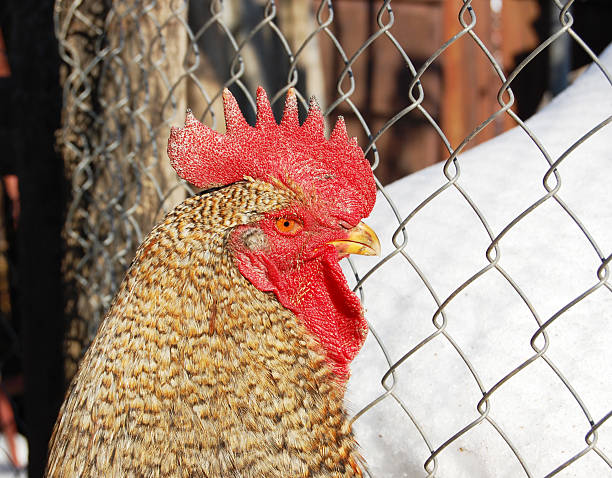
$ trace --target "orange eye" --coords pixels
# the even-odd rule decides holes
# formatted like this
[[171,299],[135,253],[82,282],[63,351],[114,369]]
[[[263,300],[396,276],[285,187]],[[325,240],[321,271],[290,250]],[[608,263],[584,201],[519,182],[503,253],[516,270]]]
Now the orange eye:
[[302,228],[302,224],[298,220],[286,217],[282,217],[277,219],[275,224],[276,228],[279,232],[283,234],[294,235],[298,233]]

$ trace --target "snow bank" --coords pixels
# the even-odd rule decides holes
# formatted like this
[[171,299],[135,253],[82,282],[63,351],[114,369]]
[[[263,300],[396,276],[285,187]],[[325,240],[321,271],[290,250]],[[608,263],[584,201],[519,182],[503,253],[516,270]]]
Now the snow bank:
[[[595,423],[603,419],[612,407],[612,280],[603,285],[562,314],[547,329],[549,345],[544,358],[538,358],[492,393],[487,417],[439,451],[435,476],[453,478],[518,477],[527,475],[516,455],[495,427],[503,431],[533,477],[542,477],[584,449],[591,426],[579,403],[553,370],[551,364],[566,377]],[[538,328],[534,312],[542,323],[600,282],[596,271],[603,264],[594,247],[560,204],[550,197],[515,225],[499,242],[499,266],[525,294],[533,312],[499,270],[490,268],[453,298],[444,309],[447,322],[445,332],[466,356],[486,391],[536,353],[529,343]],[[483,395],[473,375],[450,340],[440,333],[414,352],[397,368],[394,392],[420,426],[433,451],[481,416],[476,407]],[[471,277],[490,264],[485,254],[491,240],[480,220],[456,188],[451,186],[421,209],[406,225],[407,243],[404,252],[419,267],[441,302]],[[496,237],[511,221],[547,194],[542,181],[549,167],[544,156],[522,129],[516,128],[459,156],[459,184],[481,211]],[[366,315],[387,348],[392,364],[437,330],[432,321],[438,307],[419,275],[402,255],[395,255],[367,280],[364,287]],[[568,155],[557,168],[562,182],[557,194],[583,224],[605,258],[612,253],[612,125],[607,125]],[[387,397],[356,420],[354,428],[373,477],[427,477],[424,465],[431,453],[413,421],[392,396]],[[594,65],[555,100],[526,123],[554,161],[587,132],[612,114],[612,86]],[[372,333],[355,362],[347,396],[350,410],[355,413],[385,392],[380,382],[389,366]],[[387,190],[403,218],[447,181],[439,164],[391,184]],[[368,222],[380,235],[384,257],[395,251],[391,238],[399,223],[381,195]],[[558,474],[563,477],[612,477],[612,469],[593,449]],[[596,447],[612,460],[612,417],[599,428]],[[356,267],[362,277],[377,261],[373,258],[356,258]],[[612,46],[599,58],[612,72]],[[545,344],[541,335],[535,345]],[[554,175],[547,183],[555,187]]]
[[17,456],[20,464],[19,468],[15,467],[10,458],[9,451],[9,445],[4,434],[0,434],[0,478],[27,478],[27,471],[26,467],[28,456],[28,447],[26,439],[22,435],[18,434],[15,437],[15,441]]

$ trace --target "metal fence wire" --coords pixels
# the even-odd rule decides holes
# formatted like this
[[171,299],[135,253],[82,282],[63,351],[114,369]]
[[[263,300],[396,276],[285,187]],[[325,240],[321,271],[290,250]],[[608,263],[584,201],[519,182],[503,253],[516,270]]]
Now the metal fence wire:
[[[439,476],[438,463],[445,450],[480,423],[488,423],[505,443],[526,477],[542,476],[489,413],[491,400],[498,390],[525,369],[545,362],[565,387],[567,395],[581,410],[589,433],[582,435],[583,448],[545,472],[545,477],[563,473],[584,459],[598,459],[612,477],[612,455],[598,444],[598,435],[612,414],[592,415],[583,399],[546,351],[551,340],[547,329],[576,304],[598,291],[612,292],[609,276],[611,256],[603,251],[577,215],[559,196],[561,176],[557,168],[564,158],[612,121],[609,116],[555,159],[513,110],[513,81],[552,43],[570,40],[588,55],[612,86],[612,79],[597,57],[573,29],[572,2],[551,1],[558,21],[551,35],[542,42],[507,76],[492,51],[475,32],[479,12],[470,0],[457,1],[456,34],[442,44],[417,68],[394,33],[401,25],[395,24],[394,3],[388,0],[376,4],[375,26],[361,45],[345,47],[334,29],[336,1],[324,0],[315,4],[298,1],[277,2],[260,0],[56,0],[55,23],[63,62],[63,126],[58,139],[71,185],[71,195],[64,233],[68,246],[64,273],[72,292],[69,308],[70,325],[66,348],[69,378],[104,316],[139,243],[157,220],[187,195],[194,193],[188,184],[177,180],[165,153],[170,126],[182,124],[186,107],[191,108],[201,121],[218,130],[224,128],[220,93],[228,86],[238,98],[249,120],[254,119],[255,105],[252,95],[258,84],[265,85],[277,114],[289,87],[295,87],[304,113],[308,94],[317,93],[329,122],[341,111],[353,114],[352,135],[359,133],[370,140],[363,147],[375,173],[385,158],[377,146],[407,114],[417,115],[439,138],[447,151],[445,164],[439,169],[445,183],[407,214],[401,212],[381,183],[379,201],[386,201],[397,217],[394,251],[356,280],[366,305],[370,275],[394,257],[402,259],[400,266],[416,272],[437,304],[430,333],[392,359],[380,337],[379,344],[388,359],[387,373],[371,380],[383,383],[379,397],[355,415],[357,422],[384,401],[395,400],[418,430],[428,451],[420,476]],[[501,238],[537,209],[553,202],[579,227],[585,241],[599,257],[595,284],[551,316],[540,315],[518,283],[499,263]],[[458,156],[490,123],[509,118],[529,136],[548,165],[544,191],[535,203],[494,233],[479,205],[459,179]],[[497,271],[531,310],[535,325],[531,355],[491,386],[484,386],[470,357],[472,351],[462,348],[447,326],[447,308],[459,294],[490,270]],[[421,213],[422,209],[448,189],[457,191],[477,218],[489,240],[486,250],[487,265],[449,294],[442,296],[413,258],[405,229]],[[396,392],[396,372],[426,344],[438,336],[453,346],[457,360],[465,364],[480,390],[476,419],[442,439],[433,439]],[[421,78],[434,68],[454,43],[470,41],[475,53],[487,59],[498,79],[497,98],[498,108],[456,146],[452,146],[435,115],[429,111]],[[355,65],[376,42],[383,42],[399,56],[411,76],[403,88],[409,100],[407,105],[373,129],[355,102]],[[336,58],[335,95],[325,96],[324,82],[331,72],[319,57],[320,42],[330,44]],[[399,442],[390,455],[407,452]]]

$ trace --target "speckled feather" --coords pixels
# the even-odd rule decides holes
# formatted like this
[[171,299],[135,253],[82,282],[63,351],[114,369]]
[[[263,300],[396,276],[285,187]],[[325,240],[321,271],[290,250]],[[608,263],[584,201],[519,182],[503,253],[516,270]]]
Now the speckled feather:
[[254,222],[268,212],[282,209],[295,200],[294,191],[256,180],[235,183],[215,192],[189,198],[166,217],[143,242],[96,337],[83,360],[63,406],[52,438],[47,478],[126,477],[338,477],[361,476],[358,466],[360,460],[343,405],[343,389],[328,364],[323,350],[292,312],[280,306],[274,295],[258,290],[239,273],[227,244],[229,235],[235,226]]
[[[254,129],[247,124],[228,90],[224,94],[227,135],[219,135],[188,114],[183,128],[173,128],[168,146],[169,157],[178,174],[198,186],[225,186],[185,201],[156,226],[140,247],[114,301],[72,383],[52,436],[47,478],[296,477],[360,477],[360,460],[343,405],[344,386],[349,363],[362,345],[367,329],[360,303],[348,287],[338,263],[338,252],[328,241],[342,240],[373,207],[376,191],[370,167],[356,141],[348,139],[343,121],[339,120],[329,140],[323,134],[323,116],[313,101],[305,124],[298,124],[295,93],[289,90],[282,124],[276,125],[264,90],[257,90],[258,116]],[[298,216],[305,233],[288,237],[273,228],[280,215]]]

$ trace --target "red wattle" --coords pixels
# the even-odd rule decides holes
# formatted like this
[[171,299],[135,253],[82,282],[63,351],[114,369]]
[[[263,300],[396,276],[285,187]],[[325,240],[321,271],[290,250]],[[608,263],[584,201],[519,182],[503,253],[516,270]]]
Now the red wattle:
[[331,245],[328,250],[290,271],[285,271],[281,274],[265,256],[256,252],[250,253],[241,253],[237,258],[238,267],[243,275],[260,290],[273,292],[283,306],[294,312],[325,350],[329,361],[337,375],[343,379],[348,378],[349,374],[348,366],[362,347],[368,330],[360,301],[349,287],[339,264],[337,254]]

